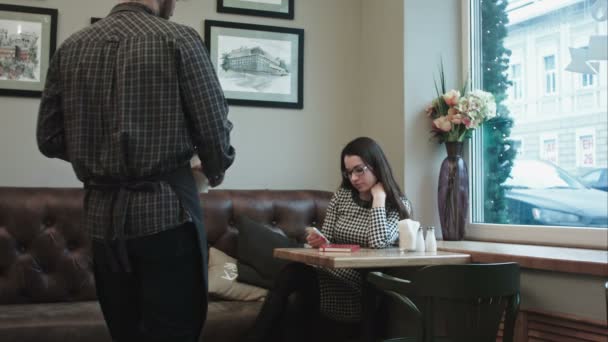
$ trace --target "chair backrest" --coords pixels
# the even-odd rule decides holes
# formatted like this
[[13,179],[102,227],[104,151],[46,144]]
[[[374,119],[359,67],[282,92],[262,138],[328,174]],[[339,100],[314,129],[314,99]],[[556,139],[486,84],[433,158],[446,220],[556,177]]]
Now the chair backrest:
[[408,281],[376,272],[369,273],[368,280],[381,289],[402,302],[411,311],[417,314],[419,318],[420,330],[419,341],[433,341],[436,335],[446,336],[451,341],[495,341],[501,320],[504,316],[503,342],[512,341],[515,319],[519,306],[520,272],[518,263],[503,263],[499,264],[476,264],[427,266],[415,272]]

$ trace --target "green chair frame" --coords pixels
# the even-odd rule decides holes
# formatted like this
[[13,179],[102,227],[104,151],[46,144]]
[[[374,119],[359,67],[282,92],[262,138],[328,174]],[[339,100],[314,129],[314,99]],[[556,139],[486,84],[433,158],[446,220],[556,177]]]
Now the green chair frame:
[[[417,335],[408,337],[396,338],[384,341],[418,341],[425,342],[438,341],[471,342],[496,341],[501,319],[504,317],[503,342],[513,342],[515,319],[520,305],[520,266],[516,263],[496,263],[488,264],[441,265],[424,267],[414,272],[409,280],[398,278],[379,272],[370,272],[367,277],[368,281],[388,296],[393,298],[411,314],[416,317]],[[436,335],[437,326],[435,320],[437,314],[443,314],[444,318],[440,325],[444,331]]]
[[606,311],[607,321],[608,319],[608,280],[605,284],[605,295],[606,307]]

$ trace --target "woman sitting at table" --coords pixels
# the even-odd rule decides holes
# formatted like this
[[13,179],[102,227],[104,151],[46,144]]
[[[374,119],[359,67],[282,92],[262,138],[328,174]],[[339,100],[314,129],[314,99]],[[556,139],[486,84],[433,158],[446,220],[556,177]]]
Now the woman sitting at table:
[[[307,243],[315,249],[326,243],[347,244],[357,244],[364,248],[386,248],[394,245],[398,238],[397,221],[410,217],[412,211],[410,202],[406,198],[395,180],[390,166],[380,146],[372,138],[360,137],[347,144],[341,154],[342,183],[329,202],[324,223],[321,231],[313,231],[307,235]],[[358,324],[361,319],[361,275],[354,269],[334,269],[318,268],[298,263],[293,263],[286,266],[277,277],[274,287],[269,293],[257,318],[252,331],[247,337],[247,341],[299,341],[320,340],[327,331],[320,331],[315,323],[322,317],[330,320],[352,332],[359,333]],[[286,310],[288,298],[293,293],[297,293],[301,298],[291,322],[280,320]]]

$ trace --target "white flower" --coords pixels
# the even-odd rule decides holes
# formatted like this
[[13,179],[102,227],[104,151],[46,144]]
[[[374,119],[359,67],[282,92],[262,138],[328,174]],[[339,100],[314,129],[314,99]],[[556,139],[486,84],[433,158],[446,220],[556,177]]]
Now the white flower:
[[462,113],[471,118],[471,127],[476,127],[483,122],[496,116],[496,104],[492,94],[481,90],[474,90],[461,98],[455,108],[461,113]]

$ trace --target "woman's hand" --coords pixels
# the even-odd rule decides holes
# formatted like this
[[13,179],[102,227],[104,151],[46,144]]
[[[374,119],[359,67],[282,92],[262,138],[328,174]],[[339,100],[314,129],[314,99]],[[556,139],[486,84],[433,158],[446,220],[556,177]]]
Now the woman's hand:
[[317,229],[313,227],[310,227],[306,229],[307,234],[306,238],[307,242],[311,247],[316,248],[329,243],[328,239],[320,233]]
[[384,207],[385,205],[386,197],[386,193],[382,183],[381,182],[377,182],[371,189],[370,191],[373,198],[372,207]]

